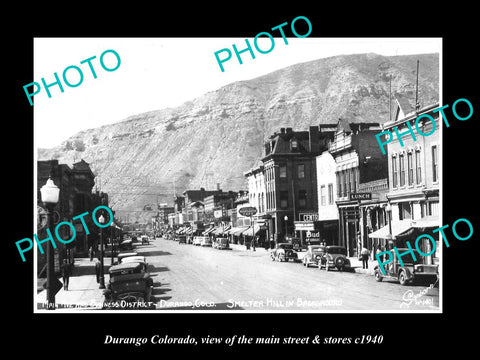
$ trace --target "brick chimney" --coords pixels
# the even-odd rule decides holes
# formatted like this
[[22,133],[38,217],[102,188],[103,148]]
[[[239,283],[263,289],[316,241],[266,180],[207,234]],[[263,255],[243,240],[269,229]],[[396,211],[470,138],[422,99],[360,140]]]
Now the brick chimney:
[[320,137],[319,130],[317,126],[310,126],[309,129],[309,151],[312,153],[319,153],[320,151]]

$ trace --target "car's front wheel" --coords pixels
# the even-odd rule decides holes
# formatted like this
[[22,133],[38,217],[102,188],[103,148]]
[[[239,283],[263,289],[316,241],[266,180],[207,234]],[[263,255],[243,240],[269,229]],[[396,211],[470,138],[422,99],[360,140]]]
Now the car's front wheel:
[[399,274],[398,278],[400,285],[405,286],[407,283],[407,278],[406,273],[403,269]]
[[379,270],[377,268],[374,272],[375,279],[377,282],[381,282],[383,279],[383,277],[381,275]]

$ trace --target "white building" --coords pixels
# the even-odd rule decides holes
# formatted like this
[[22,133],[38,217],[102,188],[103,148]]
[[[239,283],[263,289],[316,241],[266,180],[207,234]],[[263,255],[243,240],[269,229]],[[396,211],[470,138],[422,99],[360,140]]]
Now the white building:
[[327,244],[335,244],[338,237],[338,221],[339,217],[337,203],[336,205],[337,196],[336,198],[337,190],[336,171],[337,165],[334,158],[328,151],[324,151],[322,154],[316,157],[317,186],[318,202],[318,220],[320,223],[320,236],[322,240],[327,242]]

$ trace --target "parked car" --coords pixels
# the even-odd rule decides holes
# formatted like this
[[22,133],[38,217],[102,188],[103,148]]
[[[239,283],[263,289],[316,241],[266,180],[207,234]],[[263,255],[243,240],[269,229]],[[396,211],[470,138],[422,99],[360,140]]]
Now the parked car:
[[327,272],[332,268],[336,268],[340,271],[350,270],[351,268],[350,260],[346,257],[347,251],[345,247],[339,246],[331,246],[325,246],[325,252],[322,256],[318,265],[318,268],[324,267]]
[[325,246],[319,245],[309,245],[305,254],[302,261],[304,266],[309,267],[312,263],[316,266],[318,266],[320,260],[325,253]]
[[187,242],[187,237],[184,235],[179,235],[178,240],[179,244],[186,244]]
[[212,242],[211,238],[207,236],[203,236],[201,240],[200,246],[212,246]]
[[123,252],[119,252],[117,256],[118,263],[121,263],[123,259],[124,258],[133,256],[137,256],[138,254],[137,252],[133,251],[121,251]]
[[[374,266],[374,273],[376,281],[381,282],[384,278],[398,280],[402,286],[413,282],[418,279],[427,277],[438,278],[438,264],[423,264],[421,260],[422,258],[415,249],[414,251],[416,260],[409,254],[403,255],[402,258],[403,265],[402,267],[394,250],[391,251],[393,258],[392,262],[384,265],[385,274],[382,273],[379,265]],[[400,253],[404,253],[411,249],[404,248],[400,248],[396,250]]]
[[130,256],[122,257],[119,263],[136,262],[142,262],[148,265],[145,256],[137,255],[133,255],[135,256]]
[[120,243],[119,248],[121,251],[124,250],[132,250],[133,248],[133,240],[129,239],[127,240],[125,240]]
[[293,249],[293,245],[289,243],[278,243],[275,248],[270,251],[270,255],[273,262],[274,261],[276,260],[281,262],[283,261],[287,261],[291,260],[296,261],[298,260],[298,256],[297,252]]
[[201,244],[202,237],[200,236],[195,236],[193,239],[193,240],[192,244],[196,246],[202,245]]
[[223,237],[219,237],[215,239],[212,246],[217,249],[230,249],[228,238]]
[[143,244],[147,243],[145,244],[149,244],[149,237],[146,235],[142,235],[141,238],[141,243]]
[[143,303],[151,301],[152,295],[153,281],[147,269],[147,265],[142,262],[128,262],[112,266],[109,270],[110,279],[104,294],[106,301],[110,303],[109,307],[116,302],[125,307],[125,303]]

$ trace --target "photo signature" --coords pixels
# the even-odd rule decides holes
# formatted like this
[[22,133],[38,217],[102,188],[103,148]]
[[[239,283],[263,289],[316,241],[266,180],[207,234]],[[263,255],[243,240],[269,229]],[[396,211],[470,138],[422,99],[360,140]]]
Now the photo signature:
[[425,306],[434,306],[433,302],[433,298],[429,297],[423,298],[424,295],[427,294],[430,289],[433,289],[438,282],[438,278],[435,283],[430,285],[422,290],[416,295],[412,290],[408,290],[404,293],[402,298],[403,302],[399,305],[401,309],[408,309],[412,304],[416,305]]

